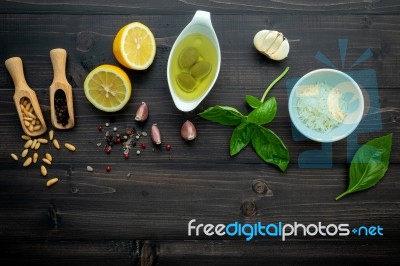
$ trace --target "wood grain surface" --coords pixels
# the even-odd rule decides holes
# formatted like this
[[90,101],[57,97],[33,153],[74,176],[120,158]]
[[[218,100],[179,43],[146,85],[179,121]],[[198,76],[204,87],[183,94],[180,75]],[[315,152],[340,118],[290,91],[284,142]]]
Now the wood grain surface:
[[[67,52],[67,78],[73,88],[75,127],[67,131],[56,130],[55,135],[61,144],[68,142],[76,145],[77,151],[55,150],[51,144],[44,145],[38,150],[41,157],[49,151],[55,160],[48,168],[49,176],[57,176],[61,180],[51,188],[46,188],[47,177],[40,176],[40,163],[23,169],[21,158],[17,163],[10,158],[11,153],[21,154],[23,147],[22,132],[13,101],[14,86],[4,64],[0,64],[0,229],[0,263],[4,266],[35,262],[45,265],[267,265],[378,265],[396,265],[400,257],[400,180],[399,136],[400,132],[400,3],[396,1],[311,1],[212,0],[150,1],[49,1],[0,1],[0,63],[13,56],[22,57],[27,84],[36,91],[47,124],[50,128],[49,90],[53,77],[49,51],[54,48],[64,48]],[[378,87],[364,90],[376,89],[379,108],[371,110],[364,119],[363,130],[332,145],[331,152],[321,152],[318,163],[332,160],[331,168],[310,168],[298,160],[305,151],[321,149],[321,145],[311,141],[295,141],[287,108],[288,93],[287,84],[312,70],[328,66],[315,58],[318,52],[323,53],[340,70],[345,72],[370,73],[361,75],[366,81],[374,72]],[[166,72],[169,53],[176,38],[198,9],[210,11],[214,27],[219,39],[222,55],[221,71],[213,90],[194,112],[182,113],[176,109],[169,93]],[[213,105],[230,105],[247,114],[249,110],[243,98],[248,94],[260,97],[266,87],[288,65],[290,72],[271,92],[278,102],[278,115],[269,126],[284,142],[290,151],[291,163],[285,173],[261,161],[250,147],[234,157],[229,157],[229,140],[233,129],[202,120],[197,113]],[[117,113],[105,113],[96,109],[86,100],[83,90],[84,79],[93,68],[101,64],[119,65],[112,53],[112,43],[115,35],[122,26],[132,21],[141,21],[153,31],[157,44],[157,54],[151,67],[145,71],[126,70],[133,84],[133,95],[125,108]],[[352,227],[379,225],[384,228],[384,237],[295,237],[283,242],[279,239],[258,237],[248,242],[241,238],[208,236],[188,237],[187,224],[192,218],[201,223],[267,223],[280,221],[290,223],[349,223]],[[347,196],[338,202],[333,199],[348,187],[348,157],[354,154],[355,148],[371,139],[393,132],[393,145],[389,169],[382,181],[372,189]],[[159,125],[163,141],[162,147],[153,147],[149,136],[141,137],[128,160],[123,159],[121,147],[115,147],[108,156],[103,150],[105,130],[123,132],[127,127],[149,133],[153,122]],[[254,49],[252,42],[255,33],[263,28],[282,31],[289,40],[291,48],[288,59],[278,62],[269,60]],[[198,138],[189,144],[180,138],[180,127],[187,118],[194,122],[198,131]],[[142,100],[149,104],[150,119],[141,126],[134,121],[134,114]],[[338,41],[342,39],[348,40],[345,61],[342,65]],[[373,56],[353,67],[353,63],[369,48]],[[268,193],[262,196],[253,190],[254,184],[265,186]],[[139,156],[135,154],[141,142],[148,146]],[[97,130],[97,125],[110,123],[102,133]],[[168,153],[163,146],[168,143],[173,147]],[[107,164],[113,168],[108,174],[104,169]],[[94,168],[93,173],[86,170],[88,164]]]

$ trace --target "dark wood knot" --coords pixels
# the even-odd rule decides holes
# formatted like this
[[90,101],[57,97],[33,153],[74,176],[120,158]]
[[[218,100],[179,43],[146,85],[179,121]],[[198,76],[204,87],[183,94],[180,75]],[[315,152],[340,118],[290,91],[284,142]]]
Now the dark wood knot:
[[241,209],[241,213],[246,217],[250,217],[255,215],[257,208],[256,210],[256,206],[255,202],[251,201],[246,201],[244,202],[243,202],[240,209]]

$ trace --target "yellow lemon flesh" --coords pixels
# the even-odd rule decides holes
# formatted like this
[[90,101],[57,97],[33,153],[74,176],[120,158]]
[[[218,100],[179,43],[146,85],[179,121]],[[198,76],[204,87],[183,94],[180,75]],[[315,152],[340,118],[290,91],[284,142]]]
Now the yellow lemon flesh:
[[136,70],[144,70],[148,68],[152,63],[154,59],[156,51],[156,46],[155,39],[152,33],[148,27],[143,24],[139,22],[134,22],[127,25],[120,29],[115,38],[113,44],[113,51],[114,55],[120,64],[128,68]]
[[112,65],[102,65],[97,67],[89,73],[84,82],[84,90],[86,98],[97,108],[106,112],[114,112],[120,110],[126,105],[130,98],[132,89],[130,80],[126,73],[121,69]]

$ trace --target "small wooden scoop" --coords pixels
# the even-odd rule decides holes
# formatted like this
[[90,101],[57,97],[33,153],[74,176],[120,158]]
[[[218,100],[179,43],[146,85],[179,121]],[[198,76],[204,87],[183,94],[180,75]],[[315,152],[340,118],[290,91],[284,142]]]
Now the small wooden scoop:
[[[72,89],[71,85],[67,81],[65,73],[66,61],[67,55],[66,50],[59,48],[50,51],[50,56],[53,67],[54,72],[54,76],[53,81],[49,89],[50,91],[51,122],[54,127],[58,129],[69,129],[74,127],[74,113],[73,104]],[[57,120],[57,115],[55,103],[55,98],[56,92],[62,94],[57,90],[61,90],[65,95],[66,104],[68,112],[67,122],[64,122],[64,124]]]
[[31,136],[37,136],[41,135],[47,131],[47,129],[38,100],[36,94],[27,84],[24,75],[22,62],[21,58],[17,57],[13,57],[6,60],[5,65],[13,80],[15,88],[15,92],[13,97],[14,101],[20,120],[22,128],[26,135]]

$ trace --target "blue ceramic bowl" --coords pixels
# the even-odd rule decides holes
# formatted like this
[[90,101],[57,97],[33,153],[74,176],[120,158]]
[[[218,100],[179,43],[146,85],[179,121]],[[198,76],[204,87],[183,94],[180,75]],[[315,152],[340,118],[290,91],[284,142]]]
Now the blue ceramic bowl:
[[[364,111],[364,101],[362,91],[356,82],[348,75],[340,71],[332,69],[319,69],[310,72],[297,81],[290,93],[288,105],[289,113],[292,122],[299,132],[308,138],[315,141],[322,142],[334,142],[346,137],[354,131],[362,119]],[[305,93],[305,89],[316,84],[325,84],[326,87],[335,88],[340,92],[342,105],[339,104],[339,100],[336,100],[336,104],[333,96],[328,104],[327,100],[325,108],[330,112],[337,109],[339,105],[343,107],[343,100],[346,107],[344,120],[331,130],[332,131],[324,132],[314,130],[306,125],[299,117],[297,104],[298,104],[299,97],[308,97],[309,94]],[[315,94],[311,97],[316,97]]]

